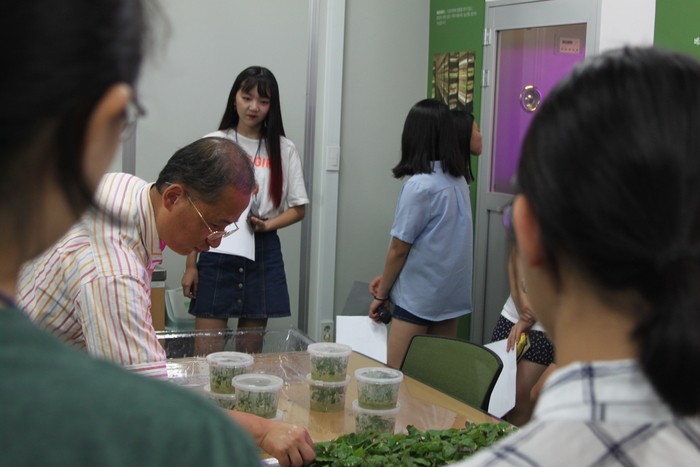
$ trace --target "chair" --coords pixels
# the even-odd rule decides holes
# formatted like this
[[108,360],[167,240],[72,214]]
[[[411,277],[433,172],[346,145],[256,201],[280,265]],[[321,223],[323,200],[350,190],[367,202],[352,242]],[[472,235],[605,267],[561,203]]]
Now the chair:
[[443,392],[458,400],[487,411],[492,391],[503,368],[502,360],[492,351],[480,345],[461,339],[429,335],[415,335],[411,340],[400,369],[406,375]]

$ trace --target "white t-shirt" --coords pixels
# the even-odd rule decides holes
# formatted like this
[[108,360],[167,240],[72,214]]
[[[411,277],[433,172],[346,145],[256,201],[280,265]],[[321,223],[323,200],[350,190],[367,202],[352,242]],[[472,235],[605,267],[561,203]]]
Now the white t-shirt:
[[280,148],[282,164],[283,180],[281,203],[278,209],[274,208],[270,193],[270,163],[265,142],[256,139],[252,139],[239,134],[234,129],[222,130],[205,135],[205,137],[223,137],[238,143],[247,153],[249,157],[253,162],[255,167],[255,177],[259,187],[259,192],[251,198],[251,213],[261,218],[274,218],[283,212],[288,207],[304,205],[309,203],[304,183],[301,159],[293,142],[285,137],[280,137]]
[[[521,319],[517,311],[515,304],[511,295],[510,294],[507,300],[504,305],[501,315],[510,321],[515,324]],[[540,331],[545,332],[539,321],[536,321],[530,329],[534,331]]]

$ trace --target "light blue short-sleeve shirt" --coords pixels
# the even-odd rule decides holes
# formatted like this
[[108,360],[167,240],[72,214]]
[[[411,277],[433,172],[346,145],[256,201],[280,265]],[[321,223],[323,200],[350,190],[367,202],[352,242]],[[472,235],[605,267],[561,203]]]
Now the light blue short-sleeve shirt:
[[471,288],[472,280],[472,246],[473,242],[471,205],[468,185],[464,177],[456,177],[444,172],[440,162],[433,162],[434,173],[415,175],[405,182],[401,190],[391,233],[393,237],[412,245],[404,266],[393,286],[390,295],[392,302],[421,318],[432,321],[440,321],[457,317],[472,312]]

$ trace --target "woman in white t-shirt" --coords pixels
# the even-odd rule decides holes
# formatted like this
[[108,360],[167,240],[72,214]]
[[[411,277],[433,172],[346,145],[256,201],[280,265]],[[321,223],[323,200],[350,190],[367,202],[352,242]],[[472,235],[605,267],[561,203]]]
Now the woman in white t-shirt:
[[[241,72],[233,84],[219,130],[206,136],[226,137],[238,143],[248,154],[254,164],[258,191],[252,198],[248,221],[255,233],[255,261],[242,257],[213,251],[190,254],[187,259],[187,266],[182,282],[184,295],[192,298],[189,312],[196,316],[196,329],[224,329],[229,318],[238,318],[238,329],[266,327],[268,318],[291,316],[290,305],[279,238],[276,231],[300,221],[305,217],[305,205],[309,202],[305,188],[300,157],[295,145],[285,137],[280,107],[279,90],[275,76],[265,67],[253,66]],[[260,351],[261,341],[241,350],[253,352]]]

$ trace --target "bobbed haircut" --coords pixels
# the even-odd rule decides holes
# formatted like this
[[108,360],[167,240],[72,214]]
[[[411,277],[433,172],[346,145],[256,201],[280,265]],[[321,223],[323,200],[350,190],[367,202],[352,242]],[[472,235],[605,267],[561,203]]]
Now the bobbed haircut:
[[401,142],[401,159],[398,165],[391,170],[395,178],[400,178],[407,175],[428,174],[434,172],[430,162],[441,161],[445,172],[457,177],[466,175],[466,165],[464,159],[460,153],[453,119],[449,109],[446,104],[432,99],[425,99],[415,104],[409,112],[404,125]]
[[283,178],[280,143],[280,137],[285,136],[282,119],[278,85],[275,77],[269,69],[259,66],[251,66],[242,71],[235,79],[229,95],[226,108],[218,130],[236,129],[239,122],[239,118],[236,108],[236,95],[240,89],[243,93],[249,93],[256,88],[259,95],[270,100],[270,107],[260,131],[260,138],[264,140],[270,161],[270,167],[271,175],[269,196],[276,208],[280,207],[282,194]]
[[229,139],[216,137],[206,137],[195,141],[177,151],[168,161],[160,173],[155,185],[161,194],[168,184],[177,183],[184,185],[194,198],[201,199],[204,203],[212,205],[218,203],[223,195],[226,188],[230,186],[239,191],[250,193],[254,191],[256,185],[253,164],[243,149],[237,144]]
[[455,110],[451,111],[453,118],[460,152],[465,159],[466,171],[467,172],[466,177],[467,182],[472,182],[474,178],[471,165],[471,141],[474,119],[475,121],[474,115],[469,112]]
[[529,200],[540,225],[542,242],[556,278],[560,275],[561,260],[565,259],[593,282],[605,300],[621,292],[640,298],[632,308],[637,324],[632,337],[638,345],[640,364],[657,392],[677,415],[700,414],[700,399],[697,394],[700,376],[700,64],[690,57],[653,48],[627,48],[596,57],[581,64],[551,92],[534,118],[524,141],[517,175],[518,189]]
[[25,0],[5,3],[0,16],[0,39],[4,45],[0,56],[6,70],[0,76],[0,208],[3,212],[3,236],[19,238],[33,229],[40,229],[38,207],[48,180],[56,178],[76,216],[89,205],[93,194],[84,177],[82,166],[82,156],[87,122],[95,106],[110,87],[120,82],[135,85],[143,55],[147,25],[145,8],[141,0],[66,0],[59,3],[49,0]]

